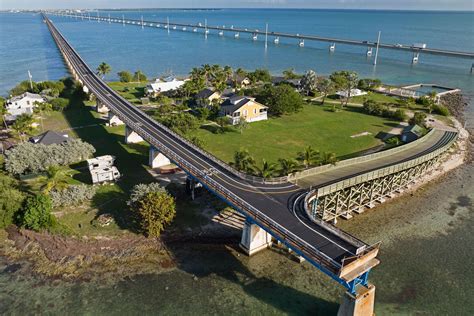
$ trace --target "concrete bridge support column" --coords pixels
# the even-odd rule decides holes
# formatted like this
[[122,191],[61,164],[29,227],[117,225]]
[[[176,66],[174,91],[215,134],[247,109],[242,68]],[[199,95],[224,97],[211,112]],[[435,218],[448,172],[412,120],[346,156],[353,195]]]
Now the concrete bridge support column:
[[98,99],[96,99],[96,111],[99,113],[107,113],[111,110],[109,108]]
[[124,125],[124,123],[118,116],[111,112],[109,112],[108,115],[108,121],[107,125],[109,126],[113,126]]
[[125,129],[125,143],[128,144],[135,143],[139,143],[144,141],[142,137],[128,126],[126,126]]
[[359,286],[356,296],[348,292],[344,294],[342,303],[339,308],[337,316],[370,316],[374,315],[375,288],[376,287],[368,283],[367,287],[363,286]]
[[270,247],[272,243],[272,239],[271,235],[257,225],[252,223],[248,219],[244,225],[243,229],[242,238],[240,244],[240,246],[244,251],[247,255],[251,256],[256,253],[262,250],[266,249]]
[[420,53],[416,52],[413,54],[412,63],[413,64],[414,64],[418,63],[419,59],[419,54]]
[[156,148],[154,146],[150,146],[149,155],[149,166],[154,169],[162,167],[171,164],[170,160],[165,156]]

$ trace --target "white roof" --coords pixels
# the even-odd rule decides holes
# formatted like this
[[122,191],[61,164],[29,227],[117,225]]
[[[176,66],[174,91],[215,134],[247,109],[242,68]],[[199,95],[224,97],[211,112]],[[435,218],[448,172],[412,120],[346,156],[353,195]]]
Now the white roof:
[[[351,91],[350,96],[353,97],[358,96],[365,95],[368,93],[359,89],[351,89]],[[347,97],[347,91],[343,90],[345,91],[340,91],[336,92],[337,95],[341,97]]]
[[156,92],[164,92],[178,89],[180,87],[185,83],[185,81],[177,80],[172,80],[174,81],[164,82],[158,82],[152,83],[147,86],[148,90],[152,90]]
[[28,92],[26,92],[22,94],[11,98],[12,99],[7,100],[7,103],[13,102],[21,100],[25,98],[33,99],[39,101],[44,101],[44,99],[41,95]]

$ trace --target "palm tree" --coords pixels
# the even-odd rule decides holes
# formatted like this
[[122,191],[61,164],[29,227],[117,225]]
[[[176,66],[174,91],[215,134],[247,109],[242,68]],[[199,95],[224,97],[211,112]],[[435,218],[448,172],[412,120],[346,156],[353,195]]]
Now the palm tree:
[[320,161],[319,161],[321,165],[331,164],[335,165],[337,161],[336,154],[332,152],[322,152],[320,156]]
[[297,170],[298,168],[298,162],[294,159],[279,159],[280,170],[282,174],[283,175],[287,175]]
[[111,69],[110,65],[104,62],[102,62],[97,68],[97,74],[101,76],[102,76],[102,80],[104,78],[106,74],[110,73]]
[[42,191],[46,194],[48,194],[51,190],[56,189],[61,190],[68,186],[67,179],[63,171],[57,166],[49,166],[46,172],[45,182],[43,186],[42,187]]
[[315,150],[310,146],[306,146],[308,147],[305,147],[304,151],[298,153],[298,157],[297,159],[303,164],[305,168],[308,168],[310,165],[315,164],[319,161],[319,151]]
[[232,68],[230,66],[226,65],[223,69],[223,72],[226,78],[226,80],[228,80],[232,78],[233,72]]
[[261,177],[265,179],[271,178],[275,173],[276,169],[276,164],[272,163],[268,163],[265,159],[262,159],[262,167],[258,167],[255,163],[253,167],[257,175],[257,176]]
[[237,170],[246,172],[251,169],[255,162],[254,158],[249,154],[248,150],[244,149],[240,149],[240,150],[235,152],[234,155],[234,161],[235,162],[231,163]]
[[25,140],[23,138],[26,133],[31,132],[32,128],[32,124],[34,121],[32,115],[26,114],[20,114],[16,119],[14,123],[11,127],[12,127],[12,129],[16,131],[20,137],[21,141]]

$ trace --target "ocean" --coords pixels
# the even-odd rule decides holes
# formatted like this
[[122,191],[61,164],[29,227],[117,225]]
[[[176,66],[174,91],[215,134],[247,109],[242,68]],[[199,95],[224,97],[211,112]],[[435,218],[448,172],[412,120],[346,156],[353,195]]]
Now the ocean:
[[[273,251],[265,251],[250,259],[224,247],[217,249],[171,249],[181,264],[176,271],[163,274],[149,274],[121,280],[99,280],[95,282],[48,281],[33,275],[11,272],[0,257],[0,313],[101,314],[251,314],[330,315],[336,312],[343,289],[310,265],[296,263]],[[374,67],[371,60],[366,57],[364,48],[338,45],[334,53],[329,53],[328,44],[307,42],[304,48],[298,47],[297,42],[283,39],[278,46],[272,43],[265,49],[262,37],[254,43],[247,34],[236,40],[230,33],[223,37],[171,30],[144,28],[128,25],[101,23],[55,16],[52,20],[92,68],[104,61],[113,67],[106,80],[115,80],[118,71],[142,69],[150,78],[165,74],[186,75],[192,67],[214,63],[247,69],[267,68],[275,75],[290,67],[301,73],[311,68],[322,75],[345,69],[357,71],[361,77],[376,77],[389,84],[433,83],[459,88],[469,97],[474,97],[474,77],[469,72],[472,61],[442,57],[421,55],[419,64],[411,65],[411,54],[381,50],[378,65]],[[343,227],[358,237],[371,242],[382,241],[381,265],[374,270],[370,280],[377,286],[376,313],[382,315],[470,315],[474,313],[474,305],[469,295],[473,290],[472,254],[465,249],[472,248],[474,215],[474,172],[472,164],[460,168],[441,180],[423,187],[411,197],[392,201],[371,212],[342,223]],[[221,9],[216,10],[179,10],[101,11],[99,15],[140,19],[182,22],[209,24],[264,29],[267,22],[271,31],[375,41],[378,30],[382,32],[381,42],[408,44],[423,42],[429,47],[474,52],[474,12],[436,12],[390,11]],[[0,13],[0,95],[6,95],[17,82],[27,79],[28,69],[36,81],[60,79],[68,74],[62,59],[39,14]],[[471,100],[467,122],[468,127],[474,123]]]

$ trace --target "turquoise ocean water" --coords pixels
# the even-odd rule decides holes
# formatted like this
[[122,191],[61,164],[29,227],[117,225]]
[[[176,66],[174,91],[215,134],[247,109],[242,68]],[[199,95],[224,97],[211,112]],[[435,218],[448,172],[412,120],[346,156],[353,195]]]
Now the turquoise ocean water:
[[[171,249],[179,264],[178,270],[164,274],[148,274],[116,281],[76,282],[52,281],[23,273],[28,268],[8,265],[0,256],[0,314],[33,314],[104,315],[108,314],[215,315],[227,314],[236,315],[286,314],[295,315],[330,315],[336,313],[343,289],[308,264],[298,264],[273,251],[266,251],[249,259],[227,248],[183,250],[180,246]],[[343,224],[344,229],[369,242],[382,241],[381,265],[374,270],[371,280],[377,285],[377,315],[472,315],[474,311],[472,300],[474,274],[470,268],[472,257],[467,249],[472,249],[474,214],[474,174],[473,165],[462,167],[440,182],[428,186],[409,199],[397,200]],[[208,63],[227,64],[248,69],[264,66],[276,74],[291,67],[301,72],[311,68],[324,75],[340,69],[356,70],[363,77],[377,77],[391,84],[432,83],[461,88],[467,96],[474,96],[474,76],[468,74],[472,61],[422,55],[419,65],[410,65],[411,55],[381,50],[377,67],[366,57],[364,48],[338,45],[334,54],[329,54],[327,44],[307,42],[303,49],[295,41],[283,40],[277,47],[271,43],[266,51],[261,37],[256,43],[243,36],[237,40],[230,36],[222,37],[176,31],[168,33],[163,30],[85,21],[53,16],[54,22],[88,63],[94,68],[103,60],[114,68],[107,80],[115,80],[117,71],[142,69],[150,78],[170,72],[183,76],[193,67]],[[101,16],[110,16],[155,20],[198,23],[207,19],[209,25],[224,25],[263,29],[268,21],[270,30],[277,31],[375,41],[378,30],[382,31],[382,42],[409,44],[422,41],[430,47],[474,52],[474,13],[317,10],[250,10],[186,10],[100,11]],[[27,79],[27,70],[31,71],[34,80],[58,79],[68,75],[62,59],[39,15],[0,13],[0,94],[5,95],[17,82]],[[472,101],[467,124],[473,126]]]

